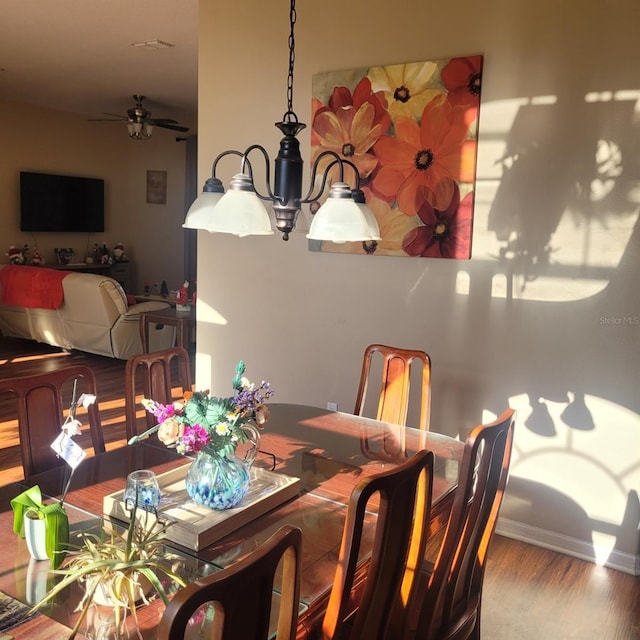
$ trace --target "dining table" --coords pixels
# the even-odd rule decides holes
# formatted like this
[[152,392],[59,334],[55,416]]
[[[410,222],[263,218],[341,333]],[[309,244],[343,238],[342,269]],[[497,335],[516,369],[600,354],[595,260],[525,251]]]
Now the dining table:
[[[457,484],[464,443],[440,433],[396,425],[346,413],[297,404],[269,403],[270,418],[262,430],[255,466],[300,479],[299,490],[295,496],[250,520],[212,544],[197,550],[166,541],[166,553],[180,563],[185,580],[190,581],[222,569],[243,558],[286,523],[302,530],[301,582],[297,639],[318,638],[336,570],[343,527],[351,493],[360,479],[394,468],[423,448],[432,451],[435,457],[432,505],[429,522],[430,537],[435,538],[446,528]],[[189,464],[190,460],[164,445],[153,435],[133,445],[122,446],[85,459],[73,473],[64,500],[72,534],[114,525],[103,513],[104,497],[124,489],[128,474],[133,470],[148,469],[159,475]],[[49,570],[49,560],[37,562],[31,559],[24,540],[12,532],[13,517],[9,500],[36,483],[49,500],[61,499],[69,477],[69,468],[65,465],[0,488],[0,594],[28,610],[48,591],[55,577]],[[15,639],[45,640],[66,638],[78,614],[74,610],[81,596],[80,588],[71,590],[52,604],[5,631],[0,618],[0,640],[4,632]],[[164,606],[159,598],[138,609],[138,628],[144,640],[153,640]],[[372,546],[376,515],[374,509],[365,514],[372,526],[366,528],[359,558],[357,586],[365,575]]]

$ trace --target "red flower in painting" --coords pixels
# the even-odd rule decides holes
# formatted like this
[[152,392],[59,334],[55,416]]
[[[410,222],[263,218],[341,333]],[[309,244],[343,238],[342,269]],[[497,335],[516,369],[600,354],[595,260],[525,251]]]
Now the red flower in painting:
[[346,87],[335,87],[326,107],[315,100],[314,105],[316,109],[313,117],[312,140],[316,149],[316,156],[325,151],[330,150],[355,164],[361,176],[366,178],[376,167],[379,161],[370,151],[382,134],[390,127],[390,117],[386,110],[386,103],[381,94],[372,93],[369,78],[363,78],[358,84],[353,93]]
[[460,193],[457,185],[455,185],[454,195],[450,204],[445,210],[434,209],[426,200],[419,209],[418,214],[424,225],[412,230],[403,238],[403,249],[408,255],[415,256],[441,258],[468,259],[470,255],[472,228],[472,217],[474,197],[473,192],[469,192],[460,203]]
[[448,99],[453,106],[459,106],[469,108],[465,118],[469,124],[476,118],[480,100],[482,59],[481,55],[462,58],[452,58],[443,69],[441,75],[442,80],[448,91]]
[[468,128],[464,120],[464,109],[453,108],[447,100],[439,98],[428,103],[423,112],[420,125],[406,118],[398,118],[395,123],[395,137],[383,135],[373,148],[380,161],[380,167],[372,181],[372,187],[376,194],[390,202],[397,200],[400,210],[407,215],[416,215],[424,197],[432,207],[439,210],[446,210],[453,198],[455,181],[474,182],[476,142],[467,139]]

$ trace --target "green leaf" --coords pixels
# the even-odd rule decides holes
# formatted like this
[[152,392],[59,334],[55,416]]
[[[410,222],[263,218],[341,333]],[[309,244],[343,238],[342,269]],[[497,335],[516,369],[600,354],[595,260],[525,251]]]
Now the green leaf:
[[233,398],[219,398],[211,397],[209,401],[205,417],[206,424],[210,426],[217,425],[218,423],[227,421],[227,415],[234,410]]
[[45,517],[45,527],[46,531],[45,544],[47,555],[51,562],[52,569],[57,569],[64,559],[69,543],[69,525],[68,518],[63,506],[57,502],[52,504],[44,506],[41,510]]
[[24,519],[24,515],[27,510],[31,509],[40,514],[43,507],[41,493],[39,486],[35,485],[22,493],[10,501],[11,506],[14,512],[13,532],[24,538],[24,529],[23,525]]
[[236,372],[235,376],[233,380],[233,388],[237,390],[241,388],[241,379],[246,369],[245,363],[241,360],[236,367]]

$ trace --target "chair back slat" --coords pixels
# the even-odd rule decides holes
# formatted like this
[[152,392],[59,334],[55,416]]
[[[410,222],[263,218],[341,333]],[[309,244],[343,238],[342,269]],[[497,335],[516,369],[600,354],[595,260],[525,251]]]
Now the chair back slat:
[[488,548],[494,532],[508,476],[516,412],[509,409],[492,423],[475,427],[466,440],[457,489],[452,510],[441,547],[426,589],[419,616],[416,640],[463,640],[480,637],[480,609],[485,566]]
[[128,440],[156,424],[156,420],[153,415],[142,410],[145,415],[144,421],[145,427],[140,429],[138,423],[139,408],[137,400],[141,382],[144,397],[152,399],[163,404],[171,404],[178,396],[174,397],[174,388],[180,387],[179,394],[192,390],[191,369],[188,352],[182,347],[172,347],[167,349],[154,352],[134,355],[127,362],[125,368],[125,400],[126,434]]
[[[300,529],[286,524],[270,537],[266,542],[240,561],[214,574],[195,581],[176,593],[165,610],[159,625],[157,636],[159,640],[171,640],[184,637],[190,618],[204,604],[211,603],[214,608],[214,625],[211,634],[206,636],[212,640],[266,640],[269,636],[270,617],[274,598],[279,598],[276,640],[295,640],[299,607],[301,547],[302,538]],[[279,567],[281,571],[281,587],[279,595],[274,592],[274,584]]]
[[[332,640],[344,637],[346,628],[351,628],[348,637],[352,640],[373,640],[386,638],[388,627],[394,619],[403,619],[408,613],[407,603],[412,601],[425,551],[428,523],[431,505],[434,453],[423,450],[395,468],[361,480],[351,493],[342,539],[338,564],[323,625],[323,639]],[[375,534],[369,567],[356,606],[352,601],[358,561],[362,553],[363,532],[375,526]],[[376,497],[378,501],[378,515],[374,524],[367,516]]]
[[365,349],[361,374],[354,413],[358,415],[364,415],[367,392],[370,388],[373,361],[379,354],[382,358],[380,388],[375,419],[390,423],[406,426],[410,406],[411,388],[411,374],[413,366],[419,366],[421,376],[419,392],[420,396],[420,411],[418,425],[413,425],[425,430],[429,428],[431,361],[427,353],[419,350],[404,349],[378,344],[372,344]]
[[[72,400],[73,384],[77,379],[76,400],[84,393],[98,396],[95,375],[89,367],[82,365],[73,365],[45,373],[0,380],[0,390],[12,393],[16,399],[21,458],[25,478],[64,464],[64,460],[58,457],[50,445],[59,434]],[[98,401],[93,404],[88,406],[87,413],[91,443],[95,453],[105,452],[105,446]]]

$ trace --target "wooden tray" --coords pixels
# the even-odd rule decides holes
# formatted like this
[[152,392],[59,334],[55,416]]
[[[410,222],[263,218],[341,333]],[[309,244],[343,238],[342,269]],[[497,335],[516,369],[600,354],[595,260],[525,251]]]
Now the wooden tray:
[[[226,510],[218,511],[198,505],[189,498],[185,486],[185,479],[190,463],[158,476],[161,492],[161,498],[158,516],[161,521],[170,521],[166,534],[167,539],[186,548],[197,551],[210,545],[237,529],[290,499],[298,496],[300,489],[300,479],[254,467],[251,468],[251,481],[249,491],[237,506]],[[124,489],[103,497],[103,511],[106,516],[115,518],[127,524],[131,516],[124,506]],[[146,513],[141,513],[142,518],[154,517]]]

